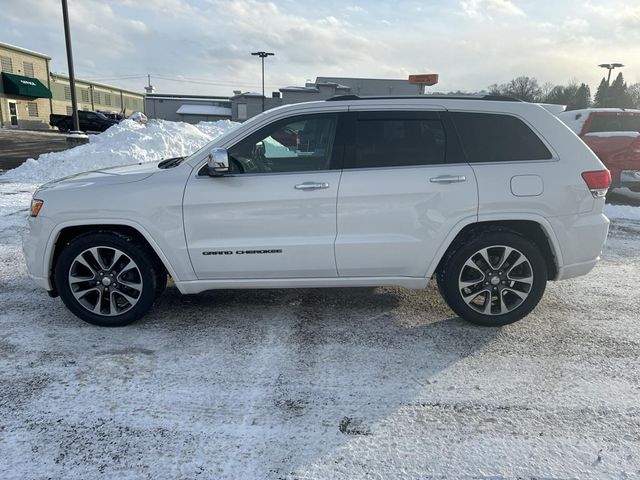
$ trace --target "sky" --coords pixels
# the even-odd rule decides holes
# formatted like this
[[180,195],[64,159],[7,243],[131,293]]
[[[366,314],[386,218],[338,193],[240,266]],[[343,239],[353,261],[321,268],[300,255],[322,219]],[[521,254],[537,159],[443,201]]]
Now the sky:
[[[587,0],[441,0],[422,1],[280,0],[269,2],[251,0],[68,0],[76,76],[142,92],[149,73],[158,93],[229,95],[235,90],[260,91],[260,59],[249,54],[260,49],[276,53],[265,61],[266,93],[284,86],[300,85],[319,76],[403,78],[415,73],[439,73],[441,83],[431,88],[440,91],[480,91],[495,83],[504,83],[521,74],[535,77],[542,83],[566,84],[572,80],[590,84],[593,93],[605,72],[597,64],[617,62],[627,65],[621,70],[629,83],[640,82],[640,0],[591,1]],[[0,41],[47,54],[52,57],[51,71],[66,74],[67,68],[60,0],[0,0]]]

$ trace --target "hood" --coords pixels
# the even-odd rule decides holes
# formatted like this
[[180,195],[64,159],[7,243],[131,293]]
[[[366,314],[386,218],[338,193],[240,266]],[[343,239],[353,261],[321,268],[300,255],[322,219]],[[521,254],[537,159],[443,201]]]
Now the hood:
[[120,166],[91,171],[77,174],[52,181],[41,186],[37,191],[60,189],[77,188],[98,185],[102,186],[129,183],[140,181],[159,171],[158,166],[158,162],[150,162],[139,164]]

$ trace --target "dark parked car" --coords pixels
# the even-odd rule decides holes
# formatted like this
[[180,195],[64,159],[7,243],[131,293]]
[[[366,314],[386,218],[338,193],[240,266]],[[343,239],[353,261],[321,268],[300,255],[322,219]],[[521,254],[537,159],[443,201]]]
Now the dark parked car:
[[[110,119],[100,112],[78,110],[80,130],[86,132],[102,132],[119,122],[116,120]],[[50,114],[50,125],[57,128],[61,131],[65,132],[73,130],[73,120],[71,115],[66,115]]]

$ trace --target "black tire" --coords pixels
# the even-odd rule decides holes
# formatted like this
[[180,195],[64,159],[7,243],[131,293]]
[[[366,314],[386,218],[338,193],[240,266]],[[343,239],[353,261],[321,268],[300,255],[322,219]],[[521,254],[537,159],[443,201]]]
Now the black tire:
[[167,274],[162,265],[156,264],[156,282],[155,299],[161,296],[166,288],[167,282]]
[[[538,247],[532,242],[514,231],[503,229],[484,232],[458,242],[448,253],[436,277],[439,289],[449,307],[461,318],[475,324],[486,326],[502,326],[518,321],[530,313],[539,302],[545,290],[548,276],[546,262]],[[494,263],[487,264],[480,252],[486,248],[487,258]],[[463,280],[476,283],[468,288],[463,288]],[[526,261],[516,265],[522,255]],[[505,247],[516,250],[510,253]],[[520,294],[525,294],[526,298],[522,299]],[[462,293],[467,293],[465,300]]]
[[[141,318],[151,307],[156,297],[162,290],[158,284],[158,280],[164,272],[160,274],[153,257],[148,251],[145,245],[140,244],[130,237],[116,232],[96,232],[82,235],[74,239],[62,250],[55,264],[54,275],[56,286],[61,298],[69,310],[82,320],[95,325],[110,327],[125,326]],[[136,302],[125,311],[127,304],[122,295],[115,298],[124,305],[121,315],[117,313],[109,316],[106,311],[117,292],[108,297],[106,306],[101,293],[95,303],[100,303],[100,310],[105,310],[104,314],[92,312],[78,300],[72,291],[69,276],[71,269],[79,255],[94,247],[102,247],[107,253],[112,249],[116,249],[125,254],[129,259],[133,261],[136,267],[135,274],[139,279],[141,286],[139,290],[135,291]],[[94,290],[98,288],[103,289],[103,284],[92,288],[93,278],[88,284],[88,288]],[[117,283],[113,282],[112,290],[116,290]],[[95,278],[99,278],[96,273],[90,273]],[[126,293],[133,295],[129,289]]]

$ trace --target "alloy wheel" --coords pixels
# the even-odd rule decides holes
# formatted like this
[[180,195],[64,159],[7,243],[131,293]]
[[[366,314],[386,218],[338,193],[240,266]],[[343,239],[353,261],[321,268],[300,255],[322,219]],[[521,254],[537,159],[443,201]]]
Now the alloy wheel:
[[71,292],[79,304],[92,313],[104,316],[113,316],[120,315],[128,311],[137,304],[142,294],[143,282],[140,269],[132,258],[117,248],[105,246],[97,246],[86,249],[74,258],[69,269],[68,280]]
[[464,301],[470,308],[484,315],[502,315],[513,311],[525,301],[530,294],[533,284],[533,270],[529,259],[520,251],[511,247],[502,245],[497,245],[480,249],[468,258],[461,269],[458,281],[458,290]]

